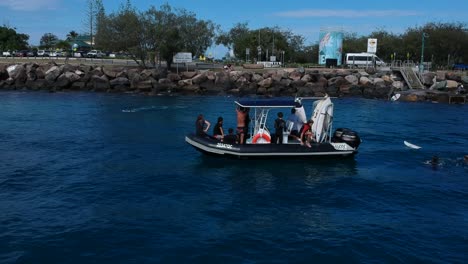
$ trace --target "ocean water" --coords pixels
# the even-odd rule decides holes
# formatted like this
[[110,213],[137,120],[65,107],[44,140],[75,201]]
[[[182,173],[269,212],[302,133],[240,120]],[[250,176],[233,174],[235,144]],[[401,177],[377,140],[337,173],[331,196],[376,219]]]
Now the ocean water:
[[[234,97],[150,97],[127,94],[14,92],[0,92],[0,263],[399,263],[466,263],[468,250],[468,167],[462,157],[468,154],[468,105],[392,102],[355,98],[335,99],[334,128],[347,127],[357,131],[363,140],[358,154],[350,160],[238,160],[204,156],[184,142],[184,134],[193,131],[196,116],[202,112],[214,127],[217,116],[224,116],[224,128],[235,127]],[[403,144],[405,140],[422,147],[418,150],[410,149]],[[427,163],[436,154],[441,164],[434,166]]]

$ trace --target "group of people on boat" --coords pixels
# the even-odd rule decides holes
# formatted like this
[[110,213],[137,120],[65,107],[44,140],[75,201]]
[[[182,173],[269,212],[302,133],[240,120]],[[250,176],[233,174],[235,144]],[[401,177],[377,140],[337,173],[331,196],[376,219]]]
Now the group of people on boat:
[[[205,119],[202,114],[199,114],[196,121],[196,135],[207,137],[221,141],[224,143],[233,144],[245,144],[247,138],[250,121],[249,108],[240,106],[236,108],[237,122],[236,134],[234,134],[234,129],[230,128],[228,130],[228,134],[225,134],[223,127],[223,117],[218,117],[217,122],[214,127],[212,136],[207,133],[211,125],[210,122]],[[283,136],[285,132],[288,132],[291,139],[299,141],[301,145],[311,147],[311,143],[313,140],[312,125],[314,120],[310,119],[303,123],[296,114],[296,109],[292,107],[290,116],[288,118],[287,122],[283,119],[283,112],[277,112],[277,118],[274,123],[275,133],[271,143],[279,144],[283,144]],[[287,123],[292,123],[291,131],[288,131]]]
[[213,130],[213,136],[211,136],[207,133],[209,128],[210,128],[211,124],[210,122],[206,120],[202,114],[199,114],[197,118],[195,126],[196,126],[196,135],[216,139],[225,143],[234,144],[240,143],[239,142],[238,136],[234,134],[234,130],[231,128],[228,129],[228,134],[224,133],[223,125],[223,121],[224,121],[223,117],[218,117],[217,122],[214,127]]

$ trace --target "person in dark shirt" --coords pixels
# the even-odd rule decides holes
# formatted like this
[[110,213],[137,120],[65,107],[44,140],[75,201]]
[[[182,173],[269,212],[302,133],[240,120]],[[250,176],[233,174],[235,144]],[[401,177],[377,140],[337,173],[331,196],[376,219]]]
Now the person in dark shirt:
[[279,117],[275,120],[274,128],[275,126],[275,132],[276,138],[275,142],[278,144],[282,144],[283,142],[283,133],[285,129],[286,125],[286,123],[284,119],[283,118],[283,114],[284,113],[280,112],[276,115]]
[[231,144],[236,144],[238,143],[238,139],[234,132],[233,128],[229,128],[228,131],[228,135],[225,135],[223,141],[224,143]]
[[208,135],[206,133],[208,130],[210,126],[210,123],[206,120],[204,118],[202,114],[199,114],[198,116],[195,124],[196,128],[196,135],[200,136],[204,136]]
[[219,116],[216,125],[214,127],[213,131],[213,135],[216,139],[221,140],[222,140],[224,136],[223,125],[223,118]]

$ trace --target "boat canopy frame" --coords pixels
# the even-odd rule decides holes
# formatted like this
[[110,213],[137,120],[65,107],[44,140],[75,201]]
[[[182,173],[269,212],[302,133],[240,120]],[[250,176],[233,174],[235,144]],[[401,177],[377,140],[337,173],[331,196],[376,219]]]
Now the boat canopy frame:
[[[274,99],[276,100],[268,99],[242,99],[234,102],[239,107],[254,109],[254,123],[250,130],[251,139],[258,133],[262,133],[263,134],[265,130],[270,133],[266,125],[266,124],[270,110],[274,109],[283,108],[292,108],[297,107],[301,105],[303,106],[302,101],[307,100],[314,100],[311,106],[312,108],[311,115],[313,115],[315,108],[317,104],[318,100],[322,100],[328,98],[337,98],[326,95],[322,97],[297,97],[293,99]],[[326,136],[322,138],[322,142],[331,140],[332,124],[334,120],[330,119],[325,130],[326,132]],[[330,105],[333,107],[333,104]]]

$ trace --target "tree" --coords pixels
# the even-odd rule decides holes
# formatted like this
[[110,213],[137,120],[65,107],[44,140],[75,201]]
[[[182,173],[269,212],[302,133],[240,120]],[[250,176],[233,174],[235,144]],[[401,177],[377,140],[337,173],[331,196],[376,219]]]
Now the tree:
[[73,30],[71,31],[67,34],[67,36],[66,40],[69,41],[73,41],[77,38],[79,34]]
[[102,15],[104,14],[104,9],[103,5],[102,0],[87,0],[87,4],[86,4],[84,25],[86,29],[85,28],[85,32],[88,32],[90,36],[91,47],[94,47],[95,43],[95,41],[94,37],[98,28],[99,28],[99,22],[101,22]]
[[11,50],[19,50],[26,49],[28,45],[27,41],[29,40],[29,36],[25,34],[20,34],[16,32],[16,29],[15,29],[5,25],[0,27],[0,50],[4,51]]
[[71,46],[70,42],[69,42],[65,40],[61,40],[59,41],[55,44],[55,48],[65,50],[70,50],[71,48]]
[[154,6],[145,12],[139,13],[128,3],[120,8],[117,13],[113,13],[103,19],[102,28],[96,39],[103,39],[100,44],[103,48],[114,49],[129,52],[137,63],[141,63],[145,67],[149,57],[154,57],[154,52],[158,53],[160,57],[164,59],[170,68],[174,54],[181,51],[192,52],[192,54],[203,54],[208,47],[211,46],[216,27],[211,21],[199,20],[194,14],[183,9],[173,9],[170,5],[166,4],[157,9]]
[[[247,49],[251,50],[252,57],[261,60],[266,60],[267,51],[268,49],[268,55],[279,55],[278,51],[284,51],[290,60],[295,60],[298,55],[304,48],[304,37],[302,36],[293,34],[290,30],[284,30],[277,27],[266,27],[254,30],[249,30],[246,23],[239,23],[228,32],[221,32],[216,39],[216,44],[222,44],[233,50],[234,54],[237,58],[243,58]],[[258,52],[260,49],[260,58]]]
[[42,48],[49,49],[55,46],[55,45],[58,41],[58,37],[55,35],[51,33],[46,33],[41,37],[40,41],[40,45]]

